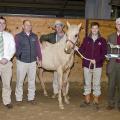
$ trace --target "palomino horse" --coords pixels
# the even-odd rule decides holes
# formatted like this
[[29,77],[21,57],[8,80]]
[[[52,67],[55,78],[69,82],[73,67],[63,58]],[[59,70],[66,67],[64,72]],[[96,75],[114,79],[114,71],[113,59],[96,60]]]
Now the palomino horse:
[[[47,43],[47,46],[42,48],[42,63],[41,68],[48,70],[58,71],[57,72],[59,80],[59,90],[58,97],[59,105],[60,109],[64,109],[63,103],[62,100],[62,91],[64,97],[65,103],[69,104],[69,101],[67,96],[68,90],[68,84],[69,86],[68,80],[68,76],[70,72],[70,70],[73,64],[74,56],[74,48],[76,43],[78,39],[79,29],[80,31],[81,24],[77,25],[70,25],[67,21],[68,30],[64,36],[60,41],[55,44],[53,44]],[[40,74],[40,79],[44,90],[44,94],[46,94],[46,92],[44,82],[41,75]]]

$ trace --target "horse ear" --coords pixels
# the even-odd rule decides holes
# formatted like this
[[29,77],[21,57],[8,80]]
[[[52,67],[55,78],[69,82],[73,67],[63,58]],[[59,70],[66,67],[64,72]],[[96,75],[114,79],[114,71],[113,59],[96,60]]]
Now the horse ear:
[[82,24],[81,22],[78,26],[79,30],[80,28],[82,25]]
[[67,20],[67,25],[69,29],[70,25],[70,24]]

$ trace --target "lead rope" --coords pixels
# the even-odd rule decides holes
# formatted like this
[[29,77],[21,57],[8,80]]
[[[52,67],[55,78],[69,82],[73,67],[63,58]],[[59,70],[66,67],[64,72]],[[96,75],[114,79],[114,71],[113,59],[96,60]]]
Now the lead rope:
[[[86,60],[91,61],[92,60],[90,59],[89,59],[83,56],[78,50],[79,49],[75,49],[82,58]],[[96,64],[93,64],[94,66],[93,70],[91,69],[90,68],[92,64],[91,62],[90,62],[89,66],[89,70],[90,72],[94,72],[96,67]]]

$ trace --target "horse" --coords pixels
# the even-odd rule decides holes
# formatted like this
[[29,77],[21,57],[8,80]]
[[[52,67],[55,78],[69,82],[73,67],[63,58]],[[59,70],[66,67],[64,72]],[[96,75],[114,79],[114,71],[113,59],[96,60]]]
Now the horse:
[[[62,97],[62,92],[63,94],[65,103],[68,104],[69,104],[69,100],[67,96],[68,92],[69,83],[68,78],[68,76],[70,72],[70,70],[73,65],[74,59],[74,48],[77,42],[79,36],[79,32],[81,27],[81,24],[77,25],[70,25],[69,21],[68,23],[67,21],[67,26],[68,30],[67,31],[63,37],[60,41],[54,44],[49,43],[48,42],[46,47],[41,47],[42,57],[42,61],[41,68],[46,70],[50,70],[57,71],[58,76],[59,80],[59,88],[58,97],[59,107],[60,109],[64,109],[64,107]],[[44,94],[48,95],[47,94],[47,91],[46,91],[44,82],[42,74],[43,70],[42,71],[39,75],[42,85],[42,86],[44,90]]]

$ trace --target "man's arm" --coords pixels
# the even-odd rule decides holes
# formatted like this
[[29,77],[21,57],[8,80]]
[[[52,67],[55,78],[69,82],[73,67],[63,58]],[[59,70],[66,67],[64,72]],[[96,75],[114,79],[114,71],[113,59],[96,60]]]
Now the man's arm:
[[40,44],[38,40],[36,40],[36,44],[35,42],[36,48],[37,56],[40,61],[42,60],[42,55],[41,51]]
[[0,59],[0,63],[4,65],[8,63],[8,60],[9,62],[14,55],[15,51],[15,44],[14,37],[11,35],[8,36],[9,38],[8,42],[7,40],[8,44],[7,42],[8,46],[8,49],[4,51],[6,51],[6,53],[3,59],[1,61]]
[[20,39],[18,35],[15,36],[15,42],[16,52],[16,56],[19,60],[20,59],[21,53],[21,47],[22,47],[20,43]]
[[56,41],[56,33],[49,33],[51,34],[41,35],[40,40],[41,44],[43,41],[46,41],[54,44]]

